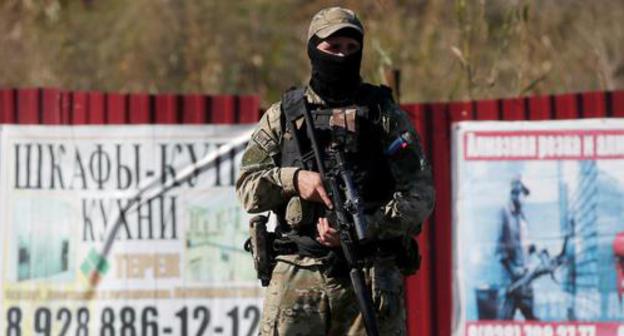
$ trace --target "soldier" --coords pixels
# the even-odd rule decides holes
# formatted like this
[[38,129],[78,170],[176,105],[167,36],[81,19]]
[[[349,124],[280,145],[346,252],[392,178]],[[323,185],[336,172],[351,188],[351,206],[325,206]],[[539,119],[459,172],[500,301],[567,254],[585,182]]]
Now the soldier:
[[367,237],[374,241],[369,265],[365,273],[371,288],[381,335],[404,335],[406,327],[402,273],[413,273],[419,260],[412,237],[420,232],[424,220],[432,210],[435,201],[430,168],[425,158],[416,133],[406,115],[393,100],[388,88],[363,83],[360,74],[364,28],[353,11],[338,7],[320,10],[313,18],[309,27],[307,52],[312,66],[311,80],[306,87],[288,91],[281,101],[271,106],[262,117],[243,156],[240,175],[236,184],[237,194],[245,209],[252,214],[271,210],[277,214],[277,234],[292,240],[295,248],[285,248],[275,252],[277,261],[266,293],[261,329],[261,335],[364,335],[365,331],[348,275],[340,254],[338,233],[323,211],[334,207],[318,172],[305,168],[301,152],[310,151],[304,119],[297,109],[302,106],[313,114],[320,109],[365,106],[369,115],[358,120],[358,153],[350,157],[360,194],[366,205],[365,213],[368,223]]

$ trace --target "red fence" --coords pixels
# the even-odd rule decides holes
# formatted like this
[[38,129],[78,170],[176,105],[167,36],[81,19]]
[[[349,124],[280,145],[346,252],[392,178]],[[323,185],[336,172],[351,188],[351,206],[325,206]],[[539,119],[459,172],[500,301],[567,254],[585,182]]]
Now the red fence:
[[[450,126],[453,122],[467,120],[537,120],[618,117],[624,117],[624,91],[527,97],[463,102],[403,105],[421,136],[434,172],[434,180],[437,192],[436,208],[419,239],[423,256],[423,263],[420,272],[406,280],[406,299],[408,310],[408,327],[411,335],[426,336],[447,336],[451,334],[452,306],[451,270],[452,264],[451,239],[452,235],[451,216]],[[150,123],[159,124],[250,123],[257,121],[260,116],[259,98],[254,96],[159,95],[102,93],[98,92],[71,92],[54,89],[0,89],[0,123],[37,124],[127,124]]]
[[246,123],[256,122],[260,115],[259,96],[205,95],[169,95],[127,94],[92,92],[73,92],[54,89],[0,89],[0,123],[35,124],[133,124],[149,123],[160,124]]

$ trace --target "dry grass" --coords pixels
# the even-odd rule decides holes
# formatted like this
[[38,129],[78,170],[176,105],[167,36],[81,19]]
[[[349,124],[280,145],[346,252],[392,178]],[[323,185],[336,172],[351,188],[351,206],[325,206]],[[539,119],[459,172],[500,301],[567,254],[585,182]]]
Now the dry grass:
[[305,52],[305,34],[310,16],[324,5],[339,4],[353,8],[361,15],[367,29],[363,75],[371,82],[382,82],[384,69],[401,68],[403,101],[437,101],[487,98],[531,94],[624,88],[624,1],[536,0],[475,1],[461,0],[416,1],[384,0],[337,1],[271,0],[226,1],[120,0],[101,1],[91,0],[0,0],[0,87],[55,86],[69,89],[160,92],[257,93],[264,97],[264,105],[277,98],[286,87],[307,82],[309,68]]

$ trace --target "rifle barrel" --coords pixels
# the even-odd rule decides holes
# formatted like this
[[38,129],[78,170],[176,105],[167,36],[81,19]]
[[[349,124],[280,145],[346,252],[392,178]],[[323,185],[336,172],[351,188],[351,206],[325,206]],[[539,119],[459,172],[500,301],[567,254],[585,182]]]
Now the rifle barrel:
[[362,271],[356,268],[352,268],[350,272],[351,281],[354,288],[354,292],[356,295],[357,302],[364,321],[366,331],[368,336],[378,336],[379,334],[377,322],[372,300],[368,292],[363,276]]

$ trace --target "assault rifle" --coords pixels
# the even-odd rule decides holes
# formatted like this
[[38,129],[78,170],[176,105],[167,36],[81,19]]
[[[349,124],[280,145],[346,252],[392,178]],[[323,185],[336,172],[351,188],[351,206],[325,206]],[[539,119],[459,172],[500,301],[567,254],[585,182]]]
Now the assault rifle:
[[379,335],[377,320],[370,292],[367,287],[362,270],[365,266],[363,259],[358,256],[358,248],[361,242],[365,240],[367,224],[364,214],[364,204],[358,193],[358,189],[354,183],[352,171],[345,157],[345,152],[352,147],[358,109],[354,109],[340,112],[335,116],[343,124],[336,127],[332,126],[331,135],[331,143],[325,154],[330,164],[326,167],[322,158],[315,132],[314,125],[310,111],[304,110],[306,129],[318,170],[334,206],[331,215],[335,227],[339,233],[341,248],[347,264],[351,281],[359,309],[362,315],[366,331],[369,336],[375,336]]

